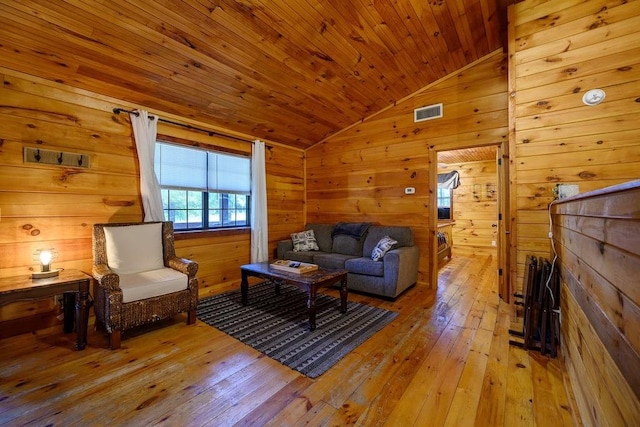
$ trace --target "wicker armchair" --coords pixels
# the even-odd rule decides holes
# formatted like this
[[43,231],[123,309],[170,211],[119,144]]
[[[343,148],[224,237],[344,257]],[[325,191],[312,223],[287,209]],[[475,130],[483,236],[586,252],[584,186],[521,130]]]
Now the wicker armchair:
[[95,295],[95,304],[96,324],[104,326],[109,334],[111,350],[120,348],[121,335],[122,331],[148,323],[171,317],[182,312],[187,312],[187,324],[195,324],[198,299],[198,285],[196,274],[199,266],[196,262],[176,257],[172,222],[147,222],[145,223],[117,223],[95,224],[93,230],[93,275],[96,280]]

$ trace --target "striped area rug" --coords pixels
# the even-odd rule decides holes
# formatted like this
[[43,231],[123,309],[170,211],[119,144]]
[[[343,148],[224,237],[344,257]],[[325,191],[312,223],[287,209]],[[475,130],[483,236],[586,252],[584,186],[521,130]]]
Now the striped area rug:
[[240,289],[202,299],[199,303],[197,311],[198,319],[228,334],[285,365],[311,378],[318,377],[351,351],[389,323],[396,317],[397,313],[364,304],[349,301],[346,314],[340,313],[340,299],[319,293],[316,298],[316,330],[310,332],[308,324],[307,294],[294,286],[282,284],[280,295],[276,297],[273,283],[267,281],[249,287],[249,305],[242,307]]

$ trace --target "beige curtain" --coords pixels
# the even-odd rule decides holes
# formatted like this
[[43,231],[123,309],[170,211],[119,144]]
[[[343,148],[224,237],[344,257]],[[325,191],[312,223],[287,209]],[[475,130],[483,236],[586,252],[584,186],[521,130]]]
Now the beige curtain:
[[145,222],[154,221],[164,221],[164,215],[161,194],[161,189],[154,170],[154,162],[158,117],[156,116],[149,116],[148,112],[143,110],[138,110],[130,114],[136,148],[138,155],[140,171],[140,191],[143,205]]
[[266,180],[265,155],[265,146],[264,142],[256,140],[253,144],[251,166],[251,262],[255,263],[269,260],[268,247],[268,232],[267,209]]

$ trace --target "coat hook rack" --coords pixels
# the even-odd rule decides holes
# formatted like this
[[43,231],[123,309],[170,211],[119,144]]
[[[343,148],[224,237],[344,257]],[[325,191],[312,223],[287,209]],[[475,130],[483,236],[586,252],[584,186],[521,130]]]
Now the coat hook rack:
[[83,168],[90,168],[90,159],[87,154],[58,151],[45,150],[31,147],[25,147],[23,161],[26,163],[37,163],[43,165],[50,165],[66,167]]

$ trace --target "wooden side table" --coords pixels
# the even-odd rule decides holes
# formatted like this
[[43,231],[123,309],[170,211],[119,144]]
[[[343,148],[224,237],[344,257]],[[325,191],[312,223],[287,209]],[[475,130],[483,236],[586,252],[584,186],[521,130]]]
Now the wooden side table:
[[[38,279],[33,279],[29,276],[23,276],[0,278],[0,306],[19,301],[40,299],[70,292],[75,292],[75,319],[77,336],[76,349],[81,350],[86,347],[89,309],[89,290],[92,277],[80,271],[67,269],[60,272],[59,276],[50,278]],[[65,318],[64,327],[64,332],[70,332],[69,320]],[[65,297],[65,303],[74,299]]]

